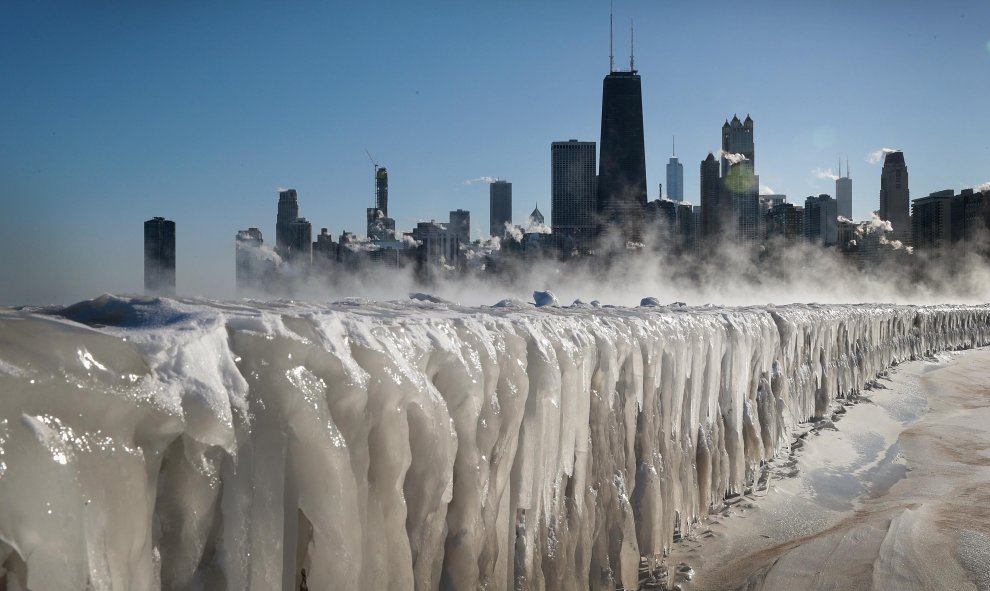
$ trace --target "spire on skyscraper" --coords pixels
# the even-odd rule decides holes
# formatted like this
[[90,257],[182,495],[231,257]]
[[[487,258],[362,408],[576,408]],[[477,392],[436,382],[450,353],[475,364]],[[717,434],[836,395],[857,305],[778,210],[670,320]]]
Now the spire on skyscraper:
[[676,158],[676,136],[672,136],[672,156]]
[[632,19],[631,18],[630,27],[630,35],[631,33],[630,41],[630,72],[636,73],[636,70],[634,64],[634,28]]
[[610,73],[614,72],[614,61],[613,38],[613,21],[612,4],[610,1],[610,66],[609,71]]

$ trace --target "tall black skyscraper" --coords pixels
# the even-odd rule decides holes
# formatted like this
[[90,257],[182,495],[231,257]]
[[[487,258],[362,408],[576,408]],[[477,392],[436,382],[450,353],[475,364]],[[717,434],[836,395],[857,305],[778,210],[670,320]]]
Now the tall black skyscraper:
[[144,222],[144,278],[145,290],[146,294],[163,295],[175,295],[175,270],[176,266],[175,243],[175,222],[161,217],[155,217]]
[[647,200],[647,188],[641,80],[634,66],[634,61],[631,53],[629,71],[615,71],[611,64],[615,62],[610,58],[610,73],[604,78],[603,89],[597,208],[599,233],[607,226],[616,226],[628,242],[641,240],[642,226]]
[[730,214],[723,206],[720,198],[721,194],[720,190],[721,184],[719,170],[719,162],[711,152],[706,159],[700,163],[700,192],[702,237],[707,240],[717,238],[723,230],[724,219]]
[[505,224],[511,224],[512,216],[512,184],[503,180],[496,180],[490,184],[490,236],[504,237],[505,232]]
[[276,225],[276,250],[282,257],[286,257],[290,251],[290,246],[292,243],[292,234],[291,225],[299,216],[299,209],[297,193],[294,189],[279,190],[279,197],[277,218]]
[[367,209],[367,236],[374,241],[389,241],[395,238],[395,224],[394,219],[388,217],[388,173],[385,167],[379,167],[375,162],[375,207]]
[[911,233],[910,198],[908,179],[908,172],[903,154],[900,150],[886,154],[881,175],[880,204],[879,215],[881,219],[891,222],[893,229],[893,234],[892,238],[906,243],[910,241]]
[[384,216],[388,217],[388,175],[386,167],[378,167],[375,173],[376,181],[376,208],[381,211]]

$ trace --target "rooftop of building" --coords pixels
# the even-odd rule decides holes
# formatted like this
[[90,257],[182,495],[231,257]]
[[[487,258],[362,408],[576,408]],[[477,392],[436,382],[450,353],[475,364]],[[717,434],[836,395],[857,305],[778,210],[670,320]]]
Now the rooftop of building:
[[889,165],[893,166],[900,165],[905,165],[905,162],[903,152],[897,151],[887,153],[884,159],[884,165],[885,167]]

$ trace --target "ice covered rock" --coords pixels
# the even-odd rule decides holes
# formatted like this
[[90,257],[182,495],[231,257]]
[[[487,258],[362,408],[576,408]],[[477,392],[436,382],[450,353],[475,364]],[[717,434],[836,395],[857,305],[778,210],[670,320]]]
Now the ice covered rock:
[[523,301],[516,298],[507,298],[500,301],[493,305],[493,307],[498,308],[529,308],[531,305]]
[[408,297],[412,300],[441,304],[452,304],[452,302],[436,295],[418,292],[411,292]]
[[534,291],[533,296],[535,303],[537,307],[552,306],[557,306],[560,304],[552,291]]

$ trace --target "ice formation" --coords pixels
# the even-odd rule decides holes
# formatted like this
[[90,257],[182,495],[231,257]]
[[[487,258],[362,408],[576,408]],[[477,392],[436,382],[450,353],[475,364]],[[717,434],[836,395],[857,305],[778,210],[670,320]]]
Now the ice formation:
[[595,589],[636,588],[640,556],[661,556],[679,524],[683,527],[750,483],[760,464],[788,445],[788,432],[797,422],[824,414],[835,397],[859,389],[894,363],[941,351],[990,344],[990,307],[830,306],[802,305],[742,308],[535,306],[521,303],[472,309],[426,298],[384,304],[353,299],[331,305],[130,299],[107,296],[59,311],[0,310],[0,579],[35,589],[294,589],[305,567],[310,589]]

